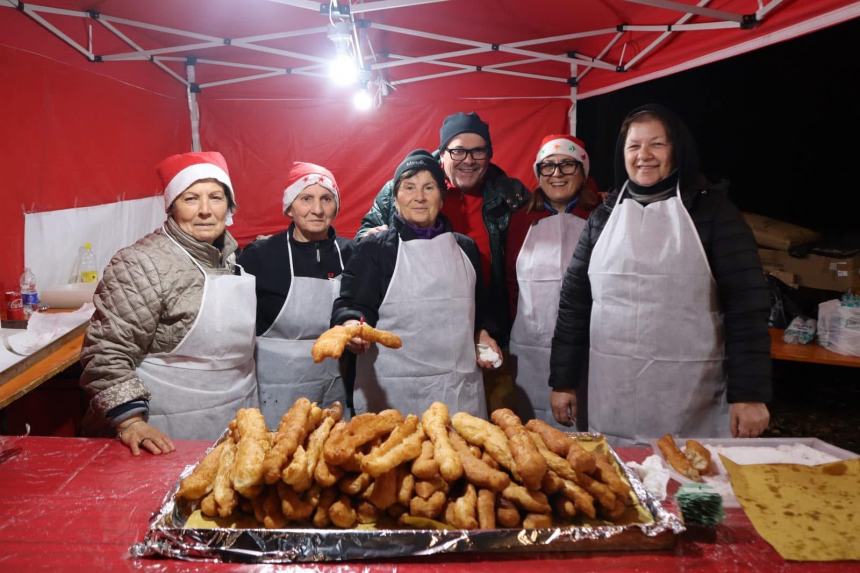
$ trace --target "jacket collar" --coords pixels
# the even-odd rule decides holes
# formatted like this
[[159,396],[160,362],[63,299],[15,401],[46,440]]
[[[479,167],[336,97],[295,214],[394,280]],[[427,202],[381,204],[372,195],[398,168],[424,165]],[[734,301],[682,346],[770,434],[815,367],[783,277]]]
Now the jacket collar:
[[[224,233],[213,245],[196,239],[182,230],[172,217],[168,216],[164,225],[165,232],[171,237],[197,261],[212,268],[220,268],[225,267],[227,259],[237,250],[238,244],[226,229]],[[221,247],[216,246],[224,243]]]

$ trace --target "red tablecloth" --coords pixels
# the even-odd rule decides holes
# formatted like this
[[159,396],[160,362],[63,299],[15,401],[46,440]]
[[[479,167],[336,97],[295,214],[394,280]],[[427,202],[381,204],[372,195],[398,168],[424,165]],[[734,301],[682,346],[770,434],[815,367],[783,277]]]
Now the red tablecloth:
[[[595,570],[608,571],[711,571],[728,572],[769,571],[833,571],[860,570],[859,563],[797,563],[784,561],[756,532],[741,509],[728,509],[726,521],[711,535],[689,532],[682,534],[673,550],[656,552],[559,553],[531,556],[443,556],[372,563],[360,562],[287,566],[222,564],[153,559],[132,559],[127,548],[143,539],[150,518],[183,468],[198,459],[208,444],[201,442],[177,442],[177,451],[169,455],[132,457],[126,448],[116,440],[101,439],[0,437],[0,448],[21,447],[22,453],[0,464],[0,572],[47,570],[59,572],[90,571],[271,571],[275,570],[330,571],[466,572],[491,571],[495,573],[517,572],[532,569],[541,573]],[[622,449],[619,453],[627,460],[642,460],[649,452],[644,449]]]

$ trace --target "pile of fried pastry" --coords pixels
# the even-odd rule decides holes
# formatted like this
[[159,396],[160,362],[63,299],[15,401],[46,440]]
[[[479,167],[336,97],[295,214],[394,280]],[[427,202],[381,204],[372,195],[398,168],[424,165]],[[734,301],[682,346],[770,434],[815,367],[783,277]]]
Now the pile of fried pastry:
[[495,410],[489,421],[461,412],[450,417],[447,406],[436,401],[420,417],[392,410],[363,414],[344,422],[340,403],[324,409],[302,397],[283,415],[276,432],[269,432],[258,409],[240,409],[230,425],[227,437],[215,446],[181,483],[176,498],[197,504],[203,515],[225,518],[244,512],[253,515],[262,527],[277,529],[289,527],[354,528],[367,523],[379,528],[471,529],[552,527],[595,520],[618,521],[637,500],[607,453],[586,451],[574,438],[536,419],[525,424],[509,409]]

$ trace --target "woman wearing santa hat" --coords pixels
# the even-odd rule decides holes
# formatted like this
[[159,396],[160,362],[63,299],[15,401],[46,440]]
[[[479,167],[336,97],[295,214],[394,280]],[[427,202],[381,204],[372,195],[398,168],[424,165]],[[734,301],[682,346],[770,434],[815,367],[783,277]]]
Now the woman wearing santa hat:
[[352,252],[352,241],[336,237],[332,223],[339,210],[339,188],[332,173],[325,168],[311,163],[294,162],[283,194],[282,211],[292,222],[287,230],[266,239],[252,243],[241,254],[239,261],[246,271],[256,276],[257,308],[257,374],[262,410],[270,427],[277,427],[283,413],[301,396],[324,406],[336,401],[347,402],[347,392],[337,363],[330,360],[315,364],[311,357],[311,348],[316,338],[328,329],[332,305],[339,292],[342,271]]
[[551,342],[556,320],[562,279],[594,203],[583,197],[588,178],[590,162],[584,143],[571,135],[553,134],[543,138],[534,163],[534,171],[539,183],[525,207],[513,214],[508,231],[506,254],[506,275],[514,319],[509,346],[514,386],[513,408],[524,419],[537,418],[556,425],[550,408],[549,365]]
[[161,228],[118,252],[106,268],[94,297],[95,311],[88,328],[81,358],[84,370],[80,382],[92,398],[84,427],[88,433],[111,430],[137,456],[142,448],[156,455],[174,450],[171,438],[213,440],[222,432],[239,408],[256,406],[258,401],[253,352],[255,303],[254,279],[234,263],[237,244],[226,228],[237,203],[224,157],[215,151],[172,155],[156,166],[163,185],[167,219]]
[[416,150],[408,155],[395,170],[393,193],[397,213],[390,228],[363,239],[345,270],[340,295],[334,305],[331,324],[349,324],[362,320],[377,328],[393,332],[402,338],[402,347],[398,349],[385,348],[357,339],[350,341],[349,348],[358,354],[353,408],[357,414],[395,408],[403,412],[422,413],[435,401],[444,402],[452,413],[462,411],[486,417],[486,404],[481,367],[493,367],[493,359],[477,356],[476,342],[487,345],[498,360],[499,347],[482,326],[487,314],[481,286],[480,256],[474,241],[464,235],[452,232],[449,220],[440,213],[445,186],[445,175],[437,160],[425,150]]
[[588,429],[604,433],[615,444],[645,443],[666,433],[695,437],[756,437],[768,426],[769,414],[765,404],[771,397],[770,346],[767,325],[770,302],[753,235],[722,186],[711,184],[699,173],[698,154],[691,133],[677,115],[663,106],[651,104],[633,110],[624,120],[616,144],[614,165],[616,188],[589,219],[564,278],[551,354],[551,405],[557,421],[568,424],[579,408],[577,391],[585,382],[582,373],[587,371]]

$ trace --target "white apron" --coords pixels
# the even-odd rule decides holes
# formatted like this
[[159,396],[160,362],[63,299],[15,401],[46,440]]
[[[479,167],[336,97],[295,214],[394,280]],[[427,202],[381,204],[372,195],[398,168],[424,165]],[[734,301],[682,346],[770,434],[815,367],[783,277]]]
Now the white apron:
[[604,433],[615,446],[644,442],[667,433],[688,437],[722,437],[730,435],[725,379],[723,370],[724,352],[723,329],[716,288],[704,250],[693,222],[681,201],[679,191],[669,199],[644,206],[631,199],[622,202],[626,184],[592,253],[589,272],[593,301],[591,317],[588,392],[589,430]]
[[239,408],[256,407],[258,403],[253,352],[256,309],[255,278],[251,275],[207,275],[199,263],[173,239],[165,233],[182,253],[189,257],[205,276],[201,305],[194,323],[181,342],[169,353],[148,354],[137,368],[137,374],[151,392],[149,423],[174,439],[197,439],[214,440],[223,432]]
[[517,279],[519,288],[517,311],[511,333],[509,348],[516,365],[515,379],[517,402],[517,412],[523,420],[534,418],[543,420],[560,429],[570,429],[555,422],[550,406],[550,388],[548,384],[550,369],[551,342],[556,323],[562,281],[580,236],[586,225],[586,220],[568,213],[560,213],[539,220],[529,228],[516,262]]
[[462,411],[486,418],[486,403],[482,374],[476,362],[474,331],[475,309],[475,272],[470,261],[460,248],[453,234],[446,232],[432,239],[424,240],[399,241],[395,270],[379,311],[378,328],[391,331],[400,336],[403,343],[401,349],[389,349],[376,344],[358,356],[354,400],[356,415],[367,411],[376,412],[388,408],[396,408],[402,412],[420,415],[436,400],[447,404],[451,414]]
[[[257,374],[261,405],[268,427],[277,427],[281,417],[299,397],[304,397],[324,407],[337,400],[346,406],[346,395],[343,381],[340,376],[338,361],[329,359],[317,364],[311,359],[311,349],[317,337],[329,328],[332,305],[339,293],[341,278],[323,279],[295,276],[290,238],[287,237],[291,280],[291,285],[284,303],[277,317],[268,330],[257,338],[256,356]],[[339,247],[335,243],[342,271],[343,265]]]

